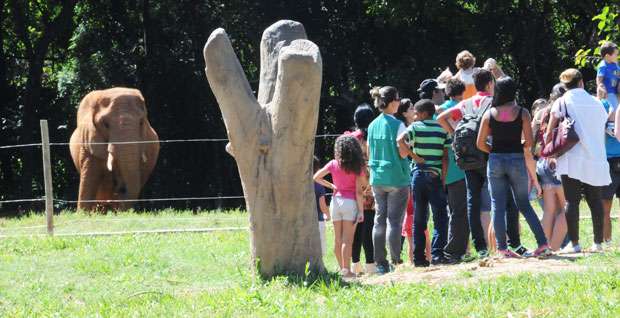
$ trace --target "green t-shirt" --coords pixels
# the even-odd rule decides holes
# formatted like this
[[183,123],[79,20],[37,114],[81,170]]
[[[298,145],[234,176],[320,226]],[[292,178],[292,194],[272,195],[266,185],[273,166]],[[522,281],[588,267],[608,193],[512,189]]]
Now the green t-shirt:
[[413,122],[407,129],[409,143],[413,152],[424,159],[424,164],[418,164],[414,161],[412,162],[414,170],[432,170],[441,175],[442,171],[442,162],[444,150],[450,146],[448,136],[446,132],[435,120],[430,119],[428,120]]
[[[465,177],[464,171],[459,168],[456,164],[455,157],[452,147],[449,147],[448,154],[448,167],[447,171],[446,180],[445,179],[446,184],[451,184],[459,181],[464,179]],[[454,100],[448,100],[442,104],[439,108],[440,108],[442,112],[447,110],[457,105],[459,103]],[[450,136],[450,144],[453,142]]]

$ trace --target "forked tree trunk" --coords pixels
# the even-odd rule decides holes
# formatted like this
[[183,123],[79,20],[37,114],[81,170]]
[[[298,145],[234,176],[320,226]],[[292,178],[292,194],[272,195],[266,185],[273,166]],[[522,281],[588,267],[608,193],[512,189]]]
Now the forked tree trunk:
[[312,272],[323,271],[316,207],[312,182],[312,162],[322,80],[322,63],[318,46],[307,40],[303,24],[283,19],[265,30],[261,42],[261,67],[258,99],[253,95],[252,91],[227,35],[223,29],[217,29],[210,36],[204,48],[207,78],[221,109],[240,175],[248,211],[250,215],[251,245],[253,260],[262,276],[269,277],[279,274],[304,274],[307,264]]

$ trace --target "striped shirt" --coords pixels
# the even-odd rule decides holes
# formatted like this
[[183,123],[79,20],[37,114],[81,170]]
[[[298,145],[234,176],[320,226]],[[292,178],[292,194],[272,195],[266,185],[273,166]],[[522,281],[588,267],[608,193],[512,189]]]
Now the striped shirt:
[[451,144],[446,131],[434,120],[429,119],[427,120],[414,122],[407,129],[408,142],[413,152],[425,160],[425,164],[418,164],[412,161],[412,170],[431,170],[437,172],[441,177],[442,167],[442,161],[445,149],[449,148]]

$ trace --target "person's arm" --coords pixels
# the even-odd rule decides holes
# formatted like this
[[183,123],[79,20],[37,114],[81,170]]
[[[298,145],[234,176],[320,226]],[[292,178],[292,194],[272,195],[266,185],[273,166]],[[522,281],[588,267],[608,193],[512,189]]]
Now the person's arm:
[[538,197],[542,195],[542,190],[537,178],[536,169],[536,163],[533,157],[532,149],[533,141],[533,137],[531,127],[531,117],[528,111],[524,110],[522,113],[522,136],[525,141],[523,146],[526,166],[529,178],[529,184],[536,188]]
[[490,133],[489,118],[490,114],[490,110],[487,110],[483,116],[481,122],[481,124],[479,132],[477,139],[477,148],[486,153],[490,153],[491,151],[491,146],[486,143],[487,140]]
[[536,144],[536,143],[540,141],[536,139],[539,137],[538,134],[541,124],[541,119],[544,109],[545,108],[543,108],[536,113],[533,120],[532,119],[531,125],[532,135],[534,144],[532,147],[532,152],[535,156],[540,154],[536,152],[540,149],[537,149]]
[[440,113],[437,118],[437,121],[442,128],[452,135],[454,133],[454,129],[450,123],[449,121],[452,117],[454,112],[459,112],[461,111],[458,105],[456,106],[451,108]]
[[[402,157],[405,158],[409,155],[415,162],[419,164],[423,164],[425,161],[424,159],[413,152],[408,144],[409,138],[409,130],[408,130],[403,133],[397,138],[398,147]],[[403,157],[403,153],[405,154]]]
[[548,124],[547,129],[544,136],[544,142],[547,143],[551,140],[553,130],[557,127],[559,123],[559,119],[557,115],[556,116],[556,111],[558,112],[562,111],[555,108],[559,108],[559,103],[560,99],[557,99],[552,106],[550,114],[550,116]]
[[357,217],[357,223],[362,223],[364,220],[364,210],[363,206],[364,200],[364,195],[363,190],[366,184],[366,180],[365,175],[361,174],[357,176],[356,177],[356,200],[358,212]]
[[337,192],[337,188],[335,185],[324,179],[330,172],[329,169],[329,164],[328,164],[316,172],[314,176],[313,177],[314,181],[318,183],[323,186],[333,190],[333,192]]
[[600,99],[605,99],[608,97],[607,94],[608,93],[606,88],[604,84],[604,76],[598,74],[596,78],[597,90],[597,97]]
[[319,198],[319,207],[321,211],[325,216],[325,220],[328,221],[331,219],[329,208],[327,205],[326,200],[324,195]]

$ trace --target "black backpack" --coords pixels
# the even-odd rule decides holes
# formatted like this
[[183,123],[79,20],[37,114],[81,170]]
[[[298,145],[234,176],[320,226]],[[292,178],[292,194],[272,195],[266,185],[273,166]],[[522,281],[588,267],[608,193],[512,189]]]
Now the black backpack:
[[486,97],[481,100],[479,108],[475,109],[473,103],[473,99],[466,100],[463,111],[463,119],[458,123],[453,135],[453,141],[452,146],[455,156],[456,163],[459,168],[463,170],[472,170],[481,169],[486,167],[486,154],[477,148],[477,139],[481,120],[484,113],[491,107],[492,97]]

